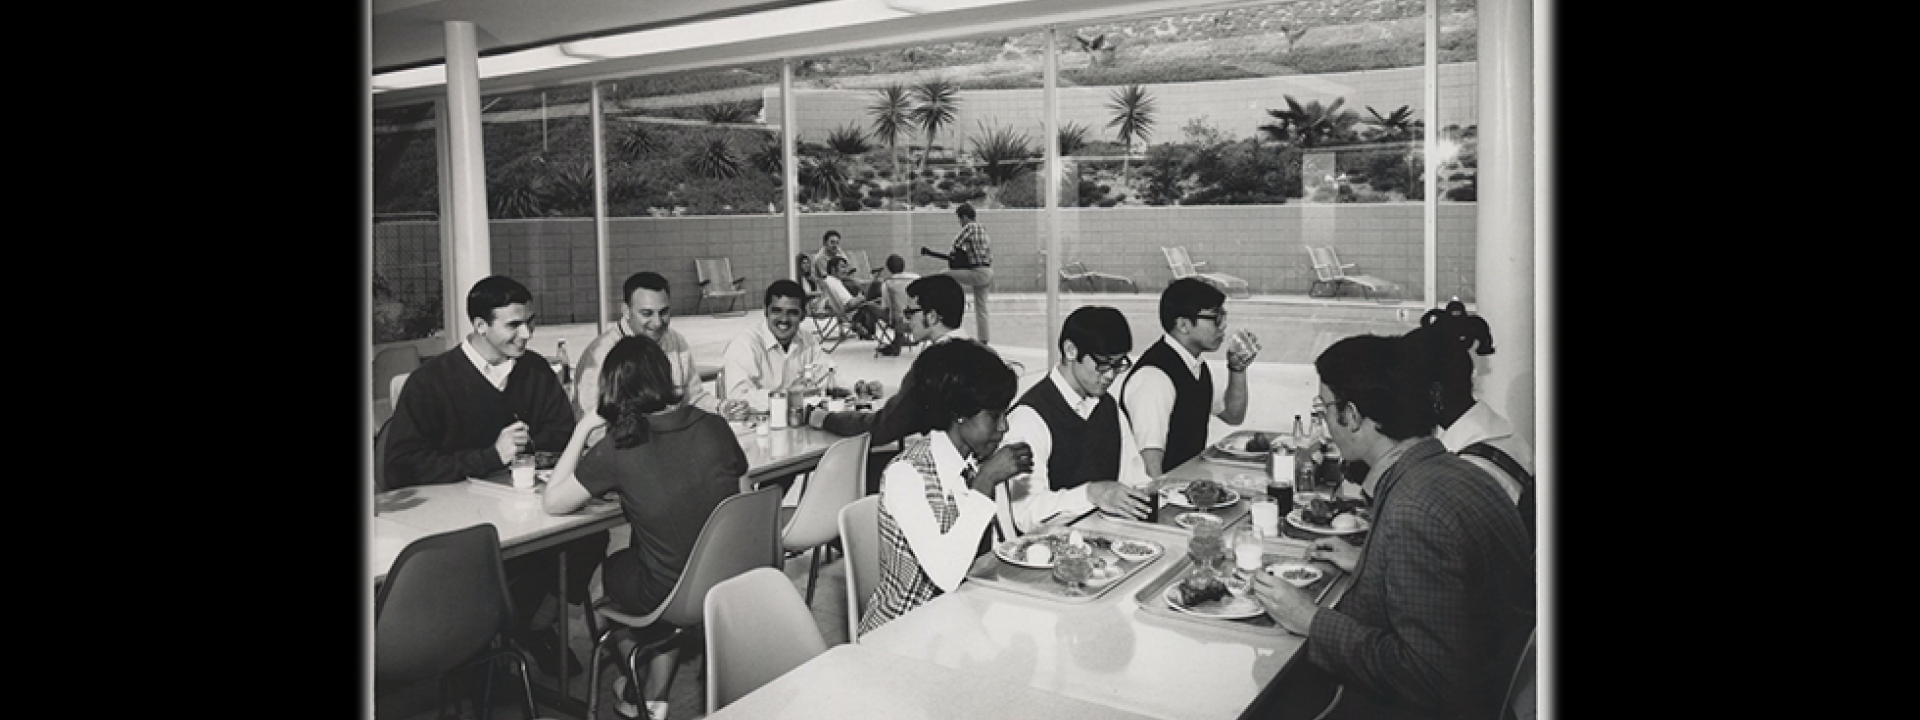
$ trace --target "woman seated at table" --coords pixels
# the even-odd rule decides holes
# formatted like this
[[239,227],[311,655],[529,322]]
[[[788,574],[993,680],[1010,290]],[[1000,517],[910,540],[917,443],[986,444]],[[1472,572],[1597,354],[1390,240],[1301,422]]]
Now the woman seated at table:
[[[581,508],[593,497],[616,491],[631,529],[630,545],[608,556],[602,569],[603,587],[621,611],[639,616],[652,611],[671,594],[708,515],[723,499],[737,493],[749,462],[725,419],[682,402],[667,356],[654,340],[638,335],[621,339],[609,352],[603,365],[597,411],[580,419],[544,493],[544,507],[549,514],[568,514]],[[679,648],[671,647],[650,659],[644,692],[649,717],[665,718],[666,695],[678,662]],[[638,717],[626,677],[615,682],[623,716]],[[608,434],[612,442],[599,442]]]
[[883,472],[879,505],[879,581],[859,628],[862,635],[959,585],[976,557],[992,548],[994,523],[1011,529],[1010,518],[997,518],[996,486],[1008,477],[1031,469],[1031,453],[1023,447],[997,448],[1008,427],[1005,417],[1016,391],[1016,375],[992,350],[972,340],[958,339],[928,347],[914,365],[917,380],[905,402],[919,403],[934,430],[902,439],[902,448]]

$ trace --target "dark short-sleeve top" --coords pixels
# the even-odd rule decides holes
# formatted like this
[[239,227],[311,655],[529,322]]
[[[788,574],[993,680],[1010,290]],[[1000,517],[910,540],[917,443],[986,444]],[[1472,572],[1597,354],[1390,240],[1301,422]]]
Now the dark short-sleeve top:
[[739,492],[740,478],[748,472],[748,462],[729,424],[720,417],[691,406],[683,406],[672,411],[648,417],[649,441],[631,448],[617,448],[609,435],[584,454],[575,473],[584,488],[595,497],[611,491],[616,492],[631,530],[631,549],[637,556],[642,577],[638,583],[605,582],[610,594],[625,586],[638,585],[638,596],[613,596],[628,612],[649,612],[670,594],[711,511],[724,499]]

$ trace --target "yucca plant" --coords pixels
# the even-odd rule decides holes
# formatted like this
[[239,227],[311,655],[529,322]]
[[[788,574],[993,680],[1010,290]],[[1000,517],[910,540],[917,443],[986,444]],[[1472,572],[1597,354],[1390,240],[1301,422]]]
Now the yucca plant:
[[1089,131],[1088,127],[1077,123],[1069,122],[1058,129],[1057,136],[1059,147],[1058,151],[1061,156],[1071,155],[1086,146],[1086,138]]
[[742,162],[724,139],[713,139],[687,159],[688,170],[699,177],[713,179],[729,179],[739,176],[743,167]]
[[1360,122],[1380,128],[1381,132],[1380,139],[1384,141],[1400,141],[1408,139],[1413,136],[1412,130],[1414,123],[1412,119],[1413,112],[1410,106],[1404,105],[1383,117],[1372,106],[1365,106],[1369,113],[1373,116],[1374,120],[1364,120]]
[[857,156],[868,152],[871,148],[864,134],[856,125],[847,125],[829,132],[827,139],[827,145],[831,150],[844,156]]
[[972,152],[983,165],[981,171],[989,182],[988,205],[997,205],[999,188],[1030,168],[1032,158],[1037,154],[1027,135],[1006,127],[991,129],[981,122],[981,136],[971,140]]

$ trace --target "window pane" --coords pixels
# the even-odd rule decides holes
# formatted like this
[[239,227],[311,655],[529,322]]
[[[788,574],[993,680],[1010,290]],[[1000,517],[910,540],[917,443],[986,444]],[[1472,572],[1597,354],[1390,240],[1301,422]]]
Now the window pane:
[[374,220],[372,241],[373,341],[377,344],[427,338],[442,327],[442,294],[438,204],[438,177],[433,108],[429,103],[374,111],[372,126]]

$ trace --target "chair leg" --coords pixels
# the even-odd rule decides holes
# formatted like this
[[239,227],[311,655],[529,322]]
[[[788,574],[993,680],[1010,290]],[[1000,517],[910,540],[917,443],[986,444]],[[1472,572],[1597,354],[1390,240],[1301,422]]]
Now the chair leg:
[[805,600],[807,606],[811,608],[811,603],[814,593],[815,585],[821,560],[821,556],[825,546],[821,545],[814,548],[812,554]]

